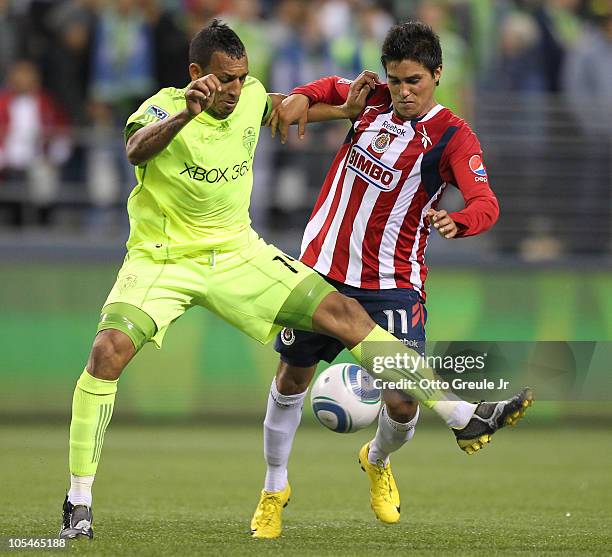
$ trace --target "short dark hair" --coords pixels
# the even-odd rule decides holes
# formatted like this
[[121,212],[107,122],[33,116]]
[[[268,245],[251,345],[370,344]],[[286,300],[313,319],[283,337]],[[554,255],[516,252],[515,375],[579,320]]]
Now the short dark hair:
[[198,64],[201,68],[205,68],[209,63],[213,53],[217,51],[223,52],[232,58],[238,59],[246,56],[246,50],[243,43],[235,32],[230,27],[223,23],[218,19],[213,19],[208,25],[203,28],[195,35],[191,41],[189,49],[189,62]]
[[386,35],[382,48],[381,62],[385,70],[388,61],[401,61],[405,59],[416,61],[428,69],[433,75],[435,70],[442,65],[442,51],[439,38],[429,25],[416,21],[409,21],[392,27]]

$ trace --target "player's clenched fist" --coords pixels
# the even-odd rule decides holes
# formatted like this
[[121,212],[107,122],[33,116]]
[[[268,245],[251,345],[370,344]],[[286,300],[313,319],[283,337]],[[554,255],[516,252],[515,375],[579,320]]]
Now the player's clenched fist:
[[208,74],[192,82],[187,89],[185,93],[186,105],[190,116],[194,117],[198,115],[202,112],[208,110],[213,103],[216,93],[221,90],[221,83],[217,77],[213,74]]
[[346,116],[350,119],[355,119],[364,110],[369,93],[375,89],[377,82],[379,82],[379,76],[374,72],[365,69],[351,84],[349,90],[348,96],[344,105],[346,112]]
[[448,214],[446,210],[437,211],[431,208],[430,208],[426,215],[430,220],[433,225],[444,238],[449,239],[455,237],[458,231],[458,227],[452,218]]

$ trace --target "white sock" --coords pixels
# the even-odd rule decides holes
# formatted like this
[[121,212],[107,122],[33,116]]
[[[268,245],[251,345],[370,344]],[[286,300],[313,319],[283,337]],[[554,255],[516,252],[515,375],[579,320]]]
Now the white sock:
[[391,453],[396,451],[414,436],[414,431],[419,415],[419,409],[418,405],[415,416],[409,422],[405,423],[397,422],[390,418],[387,412],[386,405],[384,405],[379,415],[378,427],[374,439],[370,444],[368,456],[368,461],[372,464],[376,464],[381,461],[387,464]]
[[68,500],[74,505],[85,505],[91,508],[92,502],[92,495],[91,490],[95,475],[87,476],[76,476],[71,474],[71,486],[68,495]]
[[457,399],[458,400],[444,400],[438,401],[433,405],[432,410],[438,414],[443,419],[449,427],[460,429],[466,426],[473,415],[477,405]]
[[287,485],[287,465],[296,431],[301,419],[303,403],[307,390],[302,393],[291,395],[284,395],[279,393],[276,384],[276,378],[274,378],[271,385],[264,425],[264,454],[267,465],[267,470],[265,479],[264,490],[270,492],[282,491]]

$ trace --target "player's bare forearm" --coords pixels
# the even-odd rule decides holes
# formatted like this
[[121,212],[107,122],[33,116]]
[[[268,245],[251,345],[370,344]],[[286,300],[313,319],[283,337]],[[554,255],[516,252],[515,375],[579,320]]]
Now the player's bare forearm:
[[213,74],[207,74],[191,82],[185,92],[186,108],[180,112],[164,120],[140,129],[129,138],[126,145],[126,150],[129,162],[134,165],[141,165],[154,157],[167,147],[174,137],[194,118],[211,107],[215,99],[216,94],[222,90],[220,80]]
[[346,105],[331,105],[323,103],[318,103],[311,106],[308,110],[307,118],[308,122],[317,122],[347,119],[352,118]]
[[[329,98],[330,104],[317,102],[311,106],[311,102],[315,97],[311,96],[313,83],[304,87],[304,92],[294,92],[276,106],[267,122],[271,129],[271,137],[275,137],[277,129],[280,133],[281,143],[285,143],[287,138],[289,126],[297,122],[298,127],[298,135],[300,139],[304,137],[306,123],[343,119],[354,119],[364,110],[368,94],[375,89],[378,76],[374,72],[364,71],[357,79],[351,82],[347,96],[342,104],[335,104],[330,94]],[[311,92],[305,94],[307,90]]]
[[152,159],[167,147],[172,140],[193,117],[186,109],[162,121],[151,124],[137,130],[128,140],[126,144],[126,150],[128,161],[135,166],[141,165]]
[[303,139],[307,122],[317,122],[344,119],[351,117],[349,110],[345,104],[337,106],[324,103],[320,103],[310,106],[309,98],[305,95],[301,94],[291,94],[280,102],[273,110],[269,119],[265,122],[271,129],[271,135],[274,139],[277,131],[280,133],[281,143],[285,144],[290,125],[297,124],[298,128],[298,136]]

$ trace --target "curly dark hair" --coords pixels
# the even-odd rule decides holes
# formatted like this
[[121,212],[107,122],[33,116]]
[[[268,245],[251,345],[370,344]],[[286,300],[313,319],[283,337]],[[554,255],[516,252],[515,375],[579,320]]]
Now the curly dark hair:
[[218,51],[223,52],[232,58],[239,59],[246,55],[246,50],[244,45],[236,33],[230,27],[223,23],[218,19],[213,19],[209,24],[196,33],[191,41],[189,49],[189,62],[198,64],[202,68],[207,67],[214,51]]
[[429,25],[417,21],[409,21],[392,27],[387,34],[383,43],[381,61],[385,70],[388,61],[401,61],[406,59],[416,61],[428,69],[433,75],[435,70],[442,65],[442,51],[439,38]]

